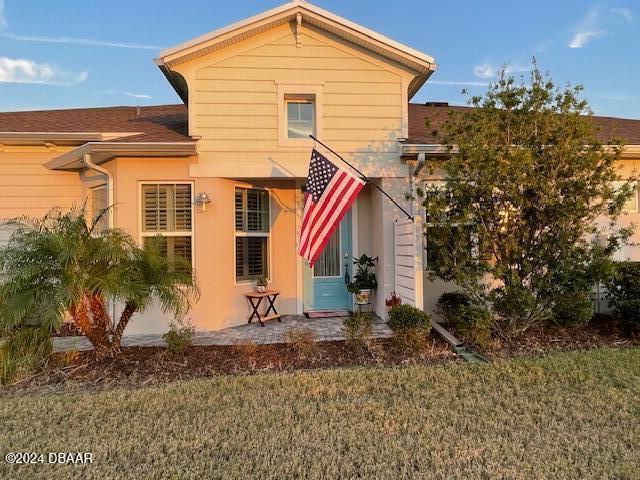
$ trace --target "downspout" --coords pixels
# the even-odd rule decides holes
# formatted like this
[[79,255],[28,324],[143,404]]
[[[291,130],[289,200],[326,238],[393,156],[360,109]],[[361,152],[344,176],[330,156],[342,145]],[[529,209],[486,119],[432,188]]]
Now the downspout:
[[[97,165],[91,160],[91,156],[88,152],[83,155],[83,163],[86,167],[90,169],[98,172],[106,176],[107,180],[108,207],[113,208],[114,202],[113,177],[111,173],[106,169]],[[109,212],[108,219],[108,228],[111,229],[113,228],[113,210]]]
[[[108,213],[107,219],[108,221],[108,228],[112,229],[114,225],[113,214],[114,198],[113,187],[114,183],[112,174],[106,169],[97,165],[91,160],[91,156],[88,152],[83,155],[83,164],[88,168],[102,174],[107,178],[108,207],[112,209]],[[115,320],[117,312],[117,306],[115,301],[108,299],[107,309],[111,308],[111,319],[112,329],[115,329]]]

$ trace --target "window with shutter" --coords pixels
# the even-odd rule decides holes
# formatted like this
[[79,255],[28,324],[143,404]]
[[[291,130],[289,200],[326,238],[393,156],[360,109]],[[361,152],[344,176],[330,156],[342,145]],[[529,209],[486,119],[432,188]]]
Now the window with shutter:
[[192,185],[187,183],[161,183],[157,184],[142,184],[142,230],[143,244],[150,238],[161,236],[160,246],[162,253],[170,258],[181,257],[190,265],[193,257],[192,248],[193,244],[192,239],[193,234],[192,221],[193,212],[192,191]]
[[268,244],[270,225],[270,207],[269,194],[267,190],[236,187],[235,192],[236,267],[236,281],[242,281],[249,280],[268,275]]
[[107,189],[104,185],[92,189],[90,198],[91,204],[91,208],[90,212],[91,218],[89,219],[91,222],[95,221],[98,216],[103,213],[94,228],[94,234],[100,235],[100,234],[108,229],[110,212],[103,212],[108,206],[108,198]]

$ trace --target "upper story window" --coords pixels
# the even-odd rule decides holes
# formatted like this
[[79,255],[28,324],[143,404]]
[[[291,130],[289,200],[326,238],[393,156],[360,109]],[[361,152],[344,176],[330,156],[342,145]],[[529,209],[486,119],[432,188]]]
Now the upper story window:
[[142,184],[142,229],[141,234],[143,243],[154,237],[161,236],[160,245],[161,252],[169,258],[182,257],[188,264],[192,263],[193,233],[192,218],[193,214],[192,197],[192,185],[188,183],[156,183],[156,184]]
[[287,138],[291,139],[298,138],[309,138],[309,135],[315,135],[316,114],[315,101],[315,97],[311,96],[290,96],[285,97],[287,117]]

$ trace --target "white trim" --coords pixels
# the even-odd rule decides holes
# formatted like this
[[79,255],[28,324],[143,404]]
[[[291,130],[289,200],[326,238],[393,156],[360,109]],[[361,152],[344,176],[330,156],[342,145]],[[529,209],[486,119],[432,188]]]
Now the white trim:
[[[195,204],[193,200],[195,189],[195,181],[191,180],[138,180],[138,197],[137,204],[138,226],[138,235],[140,247],[144,247],[143,239],[154,237],[158,235],[169,237],[187,236],[191,237],[191,255],[192,271],[195,272],[196,258],[195,240],[196,220],[196,213]],[[191,230],[182,232],[173,231],[171,232],[143,232],[143,213],[144,205],[142,195],[142,185],[178,185],[180,184],[187,184],[191,185]]]
[[313,140],[304,138],[288,138],[288,118],[286,105],[287,97],[313,98],[314,103],[315,127],[315,131],[314,135],[321,139],[323,135],[323,84],[301,84],[280,82],[276,81],[277,89],[277,99],[278,147],[313,147]]

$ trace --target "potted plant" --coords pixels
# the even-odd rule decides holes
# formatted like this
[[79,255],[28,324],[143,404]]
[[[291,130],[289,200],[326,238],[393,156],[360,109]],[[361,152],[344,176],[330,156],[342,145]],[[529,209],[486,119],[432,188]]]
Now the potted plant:
[[363,254],[358,258],[354,258],[354,265],[356,265],[357,269],[352,281],[347,286],[349,292],[355,294],[357,304],[362,305],[368,304],[371,291],[377,289],[377,281],[375,273],[375,266],[379,258],[374,258]]
[[263,275],[259,277],[258,277],[256,281],[257,291],[261,293],[263,293],[266,291],[268,282],[267,278]]

